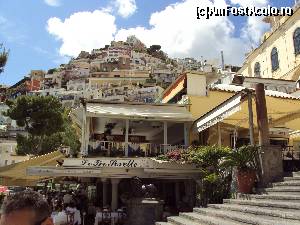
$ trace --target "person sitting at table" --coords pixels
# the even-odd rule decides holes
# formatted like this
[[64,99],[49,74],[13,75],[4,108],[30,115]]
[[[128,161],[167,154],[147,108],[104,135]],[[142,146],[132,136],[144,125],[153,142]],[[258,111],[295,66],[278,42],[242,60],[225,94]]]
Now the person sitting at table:
[[123,209],[118,209],[117,212],[117,216],[116,220],[115,225],[121,225],[125,224],[126,216],[125,211],[124,213]]
[[57,207],[57,213],[54,213],[56,214],[52,216],[54,225],[64,225],[68,223],[68,216],[65,210],[66,208],[66,206],[60,205]]
[[86,221],[85,225],[93,225],[95,221],[96,212],[96,208],[93,203],[89,203],[87,211],[86,220]]
[[102,222],[102,212],[101,208],[97,208],[97,213],[96,213],[94,225],[100,225]]
[[80,211],[75,207],[75,203],[72,201],[66,209],[66,212],[68,216],[69,214],[72,218],[73,223],[74,221],[74,224],[79,225],[81,225],[81,218]]
[[110,225],[111,223],[111,218],[112,220],[111,216],[111,212],[109,208],[104,208],[102,214],[102,223],[105,225]]

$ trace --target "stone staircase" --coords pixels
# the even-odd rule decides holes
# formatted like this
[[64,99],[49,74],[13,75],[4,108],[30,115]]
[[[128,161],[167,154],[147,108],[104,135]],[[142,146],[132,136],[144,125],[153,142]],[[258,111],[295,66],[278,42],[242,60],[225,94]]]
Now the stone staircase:
[[300,172],[294,172],[292,177],[285,177],[283,182],[278,183],[274,183],[272,188],[265,188],[262,195],[247,195],[246,197],[235,199],[228,199],[224,200],[224,204],[211,204],[206,208],[194,208],[193,212],[189,213],[180,213],[179,216],[173,216],[168,218],[168,222],[157,222],[156,225],[240,225],[244,224],[267,225],[300,225]]

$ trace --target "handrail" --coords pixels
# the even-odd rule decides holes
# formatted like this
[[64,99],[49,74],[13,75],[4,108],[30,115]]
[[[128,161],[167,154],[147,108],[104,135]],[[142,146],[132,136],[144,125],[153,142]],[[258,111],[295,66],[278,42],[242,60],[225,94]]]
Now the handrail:
[[[144,154],[145,157],[152,156],[156,156],[161,154],[165,154],[171,151],[176,150],[183,150],[187,149],[188,146],[182,145],[160,144],[150,143],[142,143],[128,142],[129,150],[132,154],[137,153]],[[121,153],[121,151],[124,157],[125,155],[125,142],[109,141],[91,141],[89,142],[91,147],[94,151],[97,149],[99,150],[107,153],[107,156],[110,156],[113,152],[116,153]]]

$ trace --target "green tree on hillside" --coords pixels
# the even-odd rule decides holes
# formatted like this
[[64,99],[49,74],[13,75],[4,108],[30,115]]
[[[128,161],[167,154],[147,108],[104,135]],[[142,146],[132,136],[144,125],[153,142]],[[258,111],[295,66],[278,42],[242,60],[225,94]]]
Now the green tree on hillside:
[[0,44],[0,72],[1,74],[4,70],[4,68],[6,64],[8,59],[9,51],[6,50],[3,46],[3,44]]
[[147,53],[152,56],[156,58],[158,58],[164,61],[168,60],[167,59],[167,55],[161,50],[161,46],[159,45],[152,45],[147,49]]
[[73,152],[79,152],[80,144],[74,128],[72,126],[72,122],[68,117],[68,111],[65,109],[57,98],[50,96],[20,96],[14,101],[9,100],[6,104],[10,107],[5,114],[14,120],[16,120],[18,126],[24,127],[28,134],[26,136],[18,134],[17,139],[17,153],[20,155],[24,155],[28,154],[39,155],[45,154],[55,150],[62,145],[70,146]]

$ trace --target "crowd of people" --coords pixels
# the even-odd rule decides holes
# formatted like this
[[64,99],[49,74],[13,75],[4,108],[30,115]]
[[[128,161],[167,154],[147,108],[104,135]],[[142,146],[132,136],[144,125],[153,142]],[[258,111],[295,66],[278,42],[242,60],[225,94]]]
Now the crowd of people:
[[119,209],[113,213],[108,206],[101,208],[97,208],[92,202],[88,202],[87,194],[83,190],[75,191],[69,191],[65,193],[57,192],[53,192],[39,193],[32,190],[25,190],[27,191],[20,192],[13,195],[8,195],[2,205],[1,214],[0,225],[69,225],[121,225],[125,223],[126,217],[125,209]]

